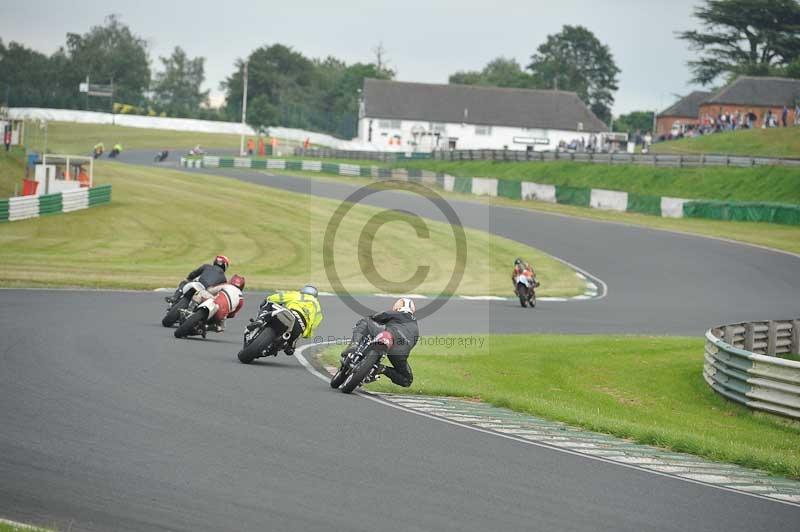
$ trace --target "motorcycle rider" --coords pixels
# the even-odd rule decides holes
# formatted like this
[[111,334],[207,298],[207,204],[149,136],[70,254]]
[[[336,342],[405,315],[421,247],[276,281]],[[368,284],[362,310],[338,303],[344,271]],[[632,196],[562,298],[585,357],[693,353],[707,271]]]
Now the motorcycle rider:
[[390,350],[385,345],[377,343],[373,349],[384,351],[393,366],[383,366],[381,373],[389,378],[394,384],[404,387],[409,387],[413,381],[413,374],[408,359],[411,351],[415,346],[419,338],[419,332],[418,323],[415,316],[415,304],[412,299],[403,297],[397,300],[393,305],[391,310],[365,317],[358,321],[354,327],[350,344],[342,353],[342,357],[346,356],[356,348],[365,335],[374,337],[384,330],[388,331],[392,334],[394,342]]
[[212,319],[207,322],[206,329],[218,332],[224,331],[224,325],[226,319],[235,317],[244,305],[244,298],[242,293],[245,287],[245,277],[233,274],[231,281],[212,286],[196,294],[195,299],[199,303],[212,297],[219,308]]
[[229,259],[223,255],[217,255],[212,262],[212,264],[204,264],[193,270],[187,275],[186,279],[181,282],[173,295],[165,298],[166,302],[171,305],[178,301],[182,296],[182,290],[185,284],[190,281],[195,279],[207,288],[212,286],[224,284],[227,280],[225,273],[230,264]]
[[122,146],[120,143],[116,143],[113,147],[111,152],[109,153],[109,157],[115,157],[121,154],[123,150]]
[[529,263],[518,257],[515,261],[511,277],[515,292],[516,290],[516,280],[519,275],[523,275],[532,280],[534,289],[541,284],[536,279],[536,275],[533,269]]
[[93,151],[93,155],[96,160],[100,155],[104,154],[104,144],[101,142],[99,142],[94,145]]
[[[293,355],[295,351],[295,343],[300,336],[308,339],[323,320],[323,314],[318,298],[318,289],[311,284],[303,286],[299,291],[279,291],[266,297],[260,306],[260,311],[271,311],[275,309],[275,305],[279,305],[291,311],[296,317],[295,324],[291,332],[284,351],[286,355]],[[250,320],[254,322],[247,326],[249,330],[260,325],[254,320]]]

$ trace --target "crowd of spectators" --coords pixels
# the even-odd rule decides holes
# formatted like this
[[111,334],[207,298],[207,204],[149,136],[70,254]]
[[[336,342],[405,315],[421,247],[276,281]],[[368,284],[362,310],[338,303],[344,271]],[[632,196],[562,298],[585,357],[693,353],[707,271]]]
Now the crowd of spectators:
[[659,135],[658,141],[670,140],[744,129],[751,129],[759,127],[764,128],[791,127],[800,125],[800,102],[795,107],[793,121],[789,122],[789,108],[785,105],[780,113],[774,113],[770,110],[760,116],[754,111],[744,112],[738,111],[734,113],[719,113],[716,117],[707,113],[702,116],[699,124],[675,125],[670,133]]

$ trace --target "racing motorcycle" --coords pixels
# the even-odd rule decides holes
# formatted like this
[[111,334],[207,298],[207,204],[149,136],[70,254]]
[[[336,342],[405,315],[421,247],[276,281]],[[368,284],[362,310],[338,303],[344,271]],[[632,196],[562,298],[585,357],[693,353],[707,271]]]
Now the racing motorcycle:
[[528,304],[531,308],[535,307],[536,299],[535,289],[539,284],[534,277],[523,274],[518,275],[515,280],[516,288],[516,294],[519,299],[520,303],[523,308]]
[[[385,352],[392,348],[394,341],[392,334],[388,331],[382,331],[373,338],[367,335],[361,340],[354,350],[343,357],[340,367],[331,379],[330,384],[333,389],[339,388],[343,393],[349,394],[360,386],[377,380],[383,369],[381,362]],[[373,349],[379,344],[386,346],[386,350],[377,351]]]
[[264,307],[245,329],[242,348],[237,355],[240,362],[247,365],[257,358],[268,356],[276,356],[286,345],[298,317],[295,313],[280,305],[274,303],[269,307]]
[[154,157],[154,162],[158,163],[162,162],[167,159],[169,153],[168,150],[164,150],[157,152],[155,156]]
[[[201,292],[199,289],[190,302],[188,307],[179,311],[180,316],[178,328],[174,332],[175,338],[182,338],[194,335],[201,335],[205,340],[208,329],[208,324],[211,323],[221,308],[228,308],[229,304],[225,301],[228,297],[222,290],[214,297],[203,289]],[[215,332],[221,332],[220,328]]]
[[162,320],[163,327],[170,327],[181,318],[181,311],[187,309],[192,301],[193,296],[199,291],[204,290],[205,286],[197,280],[193,281],[183,281],[175,292],[172,297],[166,297],[165,300],[168,304],[168,310]]

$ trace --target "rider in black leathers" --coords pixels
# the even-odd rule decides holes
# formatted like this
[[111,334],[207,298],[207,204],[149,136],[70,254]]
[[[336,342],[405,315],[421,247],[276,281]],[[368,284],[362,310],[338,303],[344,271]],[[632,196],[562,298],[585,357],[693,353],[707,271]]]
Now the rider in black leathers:
[[408,298],[401,298],[395,302],[391,311],[382,312],[359,320],[353,330],[353,334],[349,345],[343,352],[341,356],[345,356],[357,346],[366,334],[373,338],[386,329],[392,334],[394,341],[392,348],[387,350],[383,344],[376,344],[375,349],[384,351],[392,365],[384,367],[382,371],[393,383],[403,387],[408,387],[412,384],[413,378],[412,370],[407,360],[419,337],[418,323],[414,315],[415,306],[412,300]]
[[181,298],[183,286],[189,281],[196,279],[206,288],[226,283],[227,279],[225,275],[225,272],[230,263],[229,259],[223,255],[217,255],[212,264],[204,264],[189,273],[184,281],[182,281],[173,296],[165,298],[169,304],[173,304]]

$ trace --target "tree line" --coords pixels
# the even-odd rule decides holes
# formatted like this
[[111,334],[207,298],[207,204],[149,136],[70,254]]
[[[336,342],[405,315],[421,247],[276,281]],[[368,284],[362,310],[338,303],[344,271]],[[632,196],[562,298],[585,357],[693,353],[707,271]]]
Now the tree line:
[[[235,62],[232,73],[220,84],[227,98],[221,109],[209,109],[203,57],[189,57],[179,45],[152,70],[147,42],[113,15],[84,34],[68,33],[65,44],[50,57],[15,42],[0,45],[0,101],[12,106],[38,106],[80,109],[109,110],[109,100],[88,97],[77,89],[88,77],[92,83],[114,84],[114,98],[132,112],[194,118],[239,121],[241,114],[244,65],[248,68],[247,122],[255,127],[283,126],[316,130],[347,138],[356,135],[359,92],[365,78],[393,79],[396,73],[385,64],[383,46],[376,49],[374,62],[348,64],[334,57],[310,58],[284,44],[264,45]],[[698,55],[689,64],[694,82],[704,85],[729,82],[738,75],[767,75],[800,78],[800,0],[706,0],[692,11],[701,28],[677,33]],[[606,123],[610,122],[620,71],[608,46],[585,27],[565,25],[560,32],[546,37],[524,68],[514,59],[499,56],[477,71],[457,70],[449,76],[449,83],[573,91]],[[616,118],[614,130],[622,131],[646,130],[652,126],[653,112],[636,111]]]

